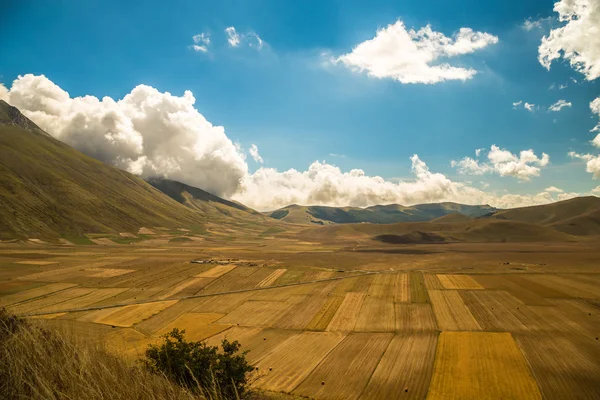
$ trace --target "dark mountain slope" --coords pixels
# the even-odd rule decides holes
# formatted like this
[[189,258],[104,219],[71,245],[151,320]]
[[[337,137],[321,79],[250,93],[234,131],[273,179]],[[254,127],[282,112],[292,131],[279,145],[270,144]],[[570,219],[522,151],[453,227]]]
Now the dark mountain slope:
[[0,100],[0,238],[55,238],[65,234],[82,234],[88,232],[136,232],[142,226],[186,227],[203,225],[207,218],[175,201],[136,176],[105,164],[83,154],[48,135],[15,108]]

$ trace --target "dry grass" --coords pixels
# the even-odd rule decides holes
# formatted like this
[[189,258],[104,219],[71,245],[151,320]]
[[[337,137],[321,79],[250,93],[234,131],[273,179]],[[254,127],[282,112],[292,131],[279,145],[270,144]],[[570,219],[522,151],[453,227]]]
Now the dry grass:
[[25,322],[12,317],[0,310],[0,398],[9,399],[170,399],[192,399],[196,397],[162,377],[151,373],[138,366],[130,364],[111,354],[103,348],[77,342],[74,338],[49,331],[37,323]]

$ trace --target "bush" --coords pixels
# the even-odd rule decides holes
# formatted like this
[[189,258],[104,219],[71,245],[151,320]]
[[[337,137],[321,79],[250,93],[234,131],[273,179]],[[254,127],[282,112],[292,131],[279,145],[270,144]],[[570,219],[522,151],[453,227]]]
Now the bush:
[[163,336],[164,343],[157,345],[150,345],[146,352],[145,364],[151,371],[161,374],[194,392],[199,392],[208,398],[224,398],[229,399],[240,398],[244,393],[247,387],[247,374],[254,369],[247,361],[245,357],[246,352],[238,353],[241,346],[237,341],[230,342],[224,338],[222,342],[222,353],[217,346],[208,346],[203,342],[186,341],[184,337],[185,330],[176,329]]

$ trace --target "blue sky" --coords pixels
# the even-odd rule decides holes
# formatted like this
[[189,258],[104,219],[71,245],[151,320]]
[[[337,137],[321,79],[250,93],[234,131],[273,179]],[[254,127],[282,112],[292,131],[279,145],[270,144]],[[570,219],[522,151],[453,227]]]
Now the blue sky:
[[[590,110],[590,102],[600,94],[600,79],[587,80],[564,60],[555,61],[548,72],[537,59],[541,38],[559,25],[552,1],[423,1],[419,2],[399,1],[219,1],[140,1],[12,1],[0,14],[0,79],[8,88],[19,74],[43,75],[74,97],[89,95],[121,99],[140,83],[180,97],[189,89],[196,99],[195,107],[211,124],[224,126],[227,137],[246,149],[256,143],[265,164],[247,160],[250,174],[262,166],[284,171],[292,168],[304,172],[314,160],[324,160],[346,171],[357,168],[389,180],[412,179],[410,157],[417,153],[432,171],[442,173],[454,182],[468,182],[500,193],[535,194],[552,185],[569,192],[585,193],[599,185],[585,169],[585,162],[568,156],[567,152],[592,153],[593,128],[597,122]],[[477,70],[477,74],[467,80],[449,80],[433,84],[405,83],[386,78],[378,79],[329,60],[352,52],[355,46],[375,37],[377,31],[399,20],[416,31],[430,23],[432,30],[450,37],[463,27],[495,36],[498,41],[470,53],[451,58],[450,65]],[[461,174],[449,164],[466,156],[475,157],[475,149],[488,148],[493,144],[515,153],[532,148],[536,155],[548,154],[551,162],[541,169],[540,175],[527,181],[493,173],[474,176]],[[193,36],[202,33],[211,39],[206,52],[192,50]],[[224,29],[233,26],[243,41],[236,47],[230,47]],[[547,111],[549,106],[562,98],[573,105],[558,112]],[[533,112],[512,105],[517,100],[537,105]],[[254,33],[265,42],[261,48],[250,47]],[[531,30],[523,29],[524,20],[541,21]]]

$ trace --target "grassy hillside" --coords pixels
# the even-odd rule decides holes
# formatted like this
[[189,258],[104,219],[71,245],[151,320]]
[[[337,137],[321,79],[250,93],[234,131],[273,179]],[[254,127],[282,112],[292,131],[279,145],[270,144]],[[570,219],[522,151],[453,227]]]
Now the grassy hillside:
[[204,216],[211,222],[220,223],[226,223],[229,228],[233,228],[237,230],[251,231],[253,230],[262,232],[272,227],[282,224],[242,204],[232,201],[226,200],[200,189],[175,181],[159,178],[151,178],[146,181],[154,187],[194,212]]
[[366,223],[387,224],[401,222],[423,222],[451,214],[459,214],[471,217],[479,217],[498,210],[488,205],[479,205],[473,206],[447,202],[442,203],[422,204],[411,206],[404,206],[395,204],[389,205],[378,205],[365,208],[348,207],[307,206],[291,205],[265,214],[269,217],[293,223],[316,224],[322,225],[334,223],[338,224],[357,223]]
[[540,225],[517,221],[511,221],[488,219],[472,219],[467,221],[453,222],[429,222],[385,224],[356,224],[334,225],[328,227],[308,229],[301,234],[307,238],[326,239],[368,240],[373,239],[380,242],[396,244],[413,244],[459,242],[530,242],[553,241],[573,241],[582,240],[577,237]]
[[89,232],[136,232],[142,226],[184,227],[202,226],[207,218],[167,196],[144,181],[131,174],[107,165],[81,153],[45,133],[13,107],[0,100],[0,205],[0,239],[15,238],[56,238],[66,234],[80,235]]
[[559,231],[575,235],[600,235],[600,198],[592,196],[586,196],[567,200],[545,205],[517,208],[495,212],[490,218],[505,220],[519,221],[533,223],[553,228]]

